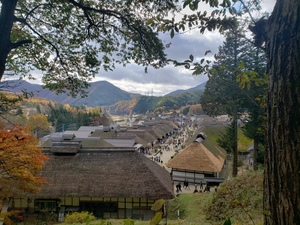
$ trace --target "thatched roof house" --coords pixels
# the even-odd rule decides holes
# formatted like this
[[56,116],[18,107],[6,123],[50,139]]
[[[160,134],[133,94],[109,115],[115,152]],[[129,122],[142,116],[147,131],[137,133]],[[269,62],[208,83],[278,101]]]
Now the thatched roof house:
[[226,156],[226,151],[219,147],[213,144],[209,139],[205,138],[198,138],[193,142],[191,143],[166,164],[167,167],[172,168],[172,176],[173,180],[183,181],[186,179],[193,183],[198,183],[203,182],[208,183],[219,183],[223,181],[222,174],[225,162]]
[[71,211],[89,211],[99,218],[126,218],[151,219],[155,213],[151,209],[152,204],[158,199],[170,199],[174,198],[174,190],[169,172],[156,163],[137,151],[132,147],[133,141],[117,140],[124,142],[127,147],[118,147],[114,140],[110,140],[110,143],[98,137],[78,138],[74,135],[66,134],[61,137],[57,137],[50,139],[43,144],[43,152],[51,158],[45,165],[41,175],[46,178],[48,184],[44,184],[36,195],[18,198],[14,198],[14,208],[25,208],[35,212],[50,211],[59,215],[58,218],[62,219],[64,214]]
[[43,186],[36,197],[43,198],[74,197],[129,197],[133,198],[170,199],[174,197],[173,188],[171,182],[170,175],[167,171],[157,164],[143,155],[131,149],[126,150],[118,149],[104,150],[83,150],[77,154],[69,155],[50,154],[50,159],[46,164],[42,175],[47,179],[48,184]]

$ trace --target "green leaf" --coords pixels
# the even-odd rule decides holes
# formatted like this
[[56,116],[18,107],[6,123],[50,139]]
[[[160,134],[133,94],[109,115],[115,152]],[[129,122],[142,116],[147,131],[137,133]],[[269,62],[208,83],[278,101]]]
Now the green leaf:
[[240,62],[239,64],[239,68],[242,70],[245,69],[245,65],[244,62]]
[[156,211],[160,210],[164,204],[165,202],[165,200],[163,199],[158,199],[160,200],[156,200],[153,204],[151,208],[151,210]]
[[224,223],[223,225],[231,225],[232,224],[230,218],[227,218]]
[[151,219],[150,224],[151,225],[158,225],[159,223],[162,219],[162,217],[163,213],[161,212],[157,212],[153,218]]
[[171,38],[175,37],[174,36],[174,29],[172,29],[170,35]]
[[193,9],[196,10],[198,9],[198,5],[199,1],[194,1],[193,5]]
[[182,29],[182,31],[185,31],[185,27],[182,23],[180,26],[179,24],[179,29]]
[[205,52],[205,56],[206,55],[209,53],[212,53],[210,52],[212,51],[208,50]]
[[184,8],[192,2],[192,0],[186,0],[185,2],[184,0],[183,7]]
[[190,55],[189,57],[191,61],[191,63],[194,59],[193,55]]

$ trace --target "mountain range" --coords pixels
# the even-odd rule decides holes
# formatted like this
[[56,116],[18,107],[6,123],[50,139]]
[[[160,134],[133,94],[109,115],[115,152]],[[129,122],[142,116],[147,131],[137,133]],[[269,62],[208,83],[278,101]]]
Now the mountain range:
[[[24,80],[8,80],[0,83],[0,90],[18,93],[24,91],[33,93],[35,97],[50,100],[64,104],[77,105],[84,105],[92,107],[103,106],[109,106],[121,101],[129,101],[142,97],[138,94],[129,93],[125,91],[106,81],[102,81],[92,82],[86,91],[88,92],[88,96],[84,98],[79,97],[73,98],[65,94],[57,94],[54,92],[43,88],[42,85],[34,84]],[[204,90],[206,82],[195,87],[185,90],[177,90],[168,94],[162,97],[175,96],[181,93],[185,93],[200,90]]]

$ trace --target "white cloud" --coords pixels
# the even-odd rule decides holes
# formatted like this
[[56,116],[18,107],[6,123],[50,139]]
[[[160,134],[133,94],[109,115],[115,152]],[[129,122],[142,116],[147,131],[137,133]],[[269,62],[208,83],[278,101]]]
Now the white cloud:
[[[166,94],[179,89],[187,89],[198,85],[206,81],[207,77],[203,75],[193,76],[191,71],[185,69],[180,67],[174,67],[173,65],[169,65],[161,69],[148,68],[148,73],[144,73],[144,67],[131,64],[125,67],[117,65],[115,70],[107,72],[101,71],[99,73],[93,81],[105,80],[124,90],[129,92],[159,96]],[[212,53],[204,57],[206,58],[211,60],[213,54],[217,53],[219,45],[222,45],[223,39],[221,35],[217,31],[213,32],[206,32],[202,35],[197,29],[193,29],[182,34],[176,34],[172,40],[169,34],[161,34],[160,36],[165,44],[171,42],[171,46],[166,51],[168,57],[182,61],[189,58],[189,55],[193,55],[196,60],[201,60],[204,56],[204,52],[211,49]],[[266,11],[271,12],[274,6],[275,0],[262,0],[261,6],[263,7],[262,11]],[[202,11],[209,9],[207,3],[198,8]],[[185,9],[184,13],[188,13],[188,9]]]
[[[188,89],[196,86],[208,80],[207,75],[201,75],[193,76],[191,71],[181,67],[175,67],[171,64],[159,69],[148,68],[148,73],[144,73],[144,67],[138,66],[134,64],[130,64],[125,67],[117,65],[115,71],[103,72],[98,73],[100,74],[94,80],[105,80],[126,91],[134,93],[147,94],[158,96],[164,95],[179,89]],[[219,45],[221,45],[223,40],[221,35],[216,32],[213,32],[202,35],[198,30],[192,30],[194,31],[176,35],[172,40],[168,34],[162,34],[161,37],[165,43],[171,42],[171,47],[165,50],[169,58],[175,59],[181,61],[188,59],[191,54],[194,56],[195,60],[199,62],[204,57],[211,60],[212,54],[206,56],[204,55],[207,50],[210,50],[214,53],[216,53]]]
[[[178,67],[174,67],[173,65],[169,65],[164,68],[156,70],[152,68],[148,68],[148,73],[144,74],[144,68],[132,64],[125,67],[118,67],[113,72],[103,73],[97,77],[97,80],[104,79],[126,91],[143,94],[147,94],[159,96],[166,94],[179,89],[187,89],[198,85],[204,82],[208,79],[207,76],[201,75],[197,76],[193,76],[191,71]],[[188,59],[191,54],[194,56],[195,60],[200,60],[204,57],[204,53],[208,50],[212,50],[212,54],[205,56],[206,59],[212,60],[213,54],[217,53],[219,47],[222,43],[224,39],[217,31],[211,32],[206,32],[202,34],[196,29],[187,31],[183,34],[176,34],[172,40],[169,34],[162,34],[160,35],[165,44],[171,42],[171,46],[166,51],[168,57],[181,61]],[[262,8],[261,12],[272,12],[274,6],[275,0],[262,0],[261,4]],[[206,10],[210,10],[207,4],[203,4],[199,8],[202,12]],[[181,17],[185,13],[189,13],[187,8],[181,13]],[[254,15],[259,18],[260,14]]]

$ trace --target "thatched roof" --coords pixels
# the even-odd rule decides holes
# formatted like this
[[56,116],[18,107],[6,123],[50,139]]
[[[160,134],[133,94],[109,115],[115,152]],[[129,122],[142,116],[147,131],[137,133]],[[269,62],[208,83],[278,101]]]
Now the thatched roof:
[[53,142],[50,151],[53,153],[76,153],[80,150],[81,146],[80,142],[78,142],[72,141],[74,142],[66,141],[61,141],[57,142]]
[[102,130],[96,130],[92,133],[91,133],[90,137],[94,137],[109,138],[113,138],[115,135],[115,130],[110,130],[112,131],[105,132]]
[[157,127],[162,130],[165,134],[165,135],[168,134],[172,133],[174,130],[175,129],[179,127],[177,127],[171,122],[166,122],[164,123],[157,126]]
[[135,141],[134,139],[124,138],[107,138],[109,139],[105,139],[105,141],[111,144],[116,147],[133,147],[135,145]]
[[165,135],[160,131],[157,129],[152,128],[154,127],[146,127],[144,128],[146,132],[147,132],[152,136],[156,139],[155,140],[159,138],[163,138],[161,137]]
[[179,170],[185,170],[201,172],[221,172],[226,158],[226,152],[221,148],[213,144],[210,140],[206,138],[206,139],[201,142],[195,141],[190,144],[183,150],[172,159],[168,162],[166,164],[167,167]]
[[44,142],[41,146],[43,149],[47,149],[49,148],[53,149],[57,149],[56,151],[60,149],[67,148],[71,149],[72,147],[75,148],[103,148],[114,147],[113,145],[109,143],[102,139],[98,138],[76,138],[76,137],[72,140],[65,140],[61,138],[51,138]]
[[36,197],[47,198],[55,198],[63,196],[68,197],[74,196],[85,197],[141,197],[155,199],[163,198],[164,199],[170,199],[174,197],[173,188],[169,172],[142,154],[132,150],[117,150],[96,150],[90,151],[86,150],[82,150],[75,155],[63,156],[55,156],[50,153],[50,159],[46,164],[42,174],[46,179],[49,184],[43,185]]

